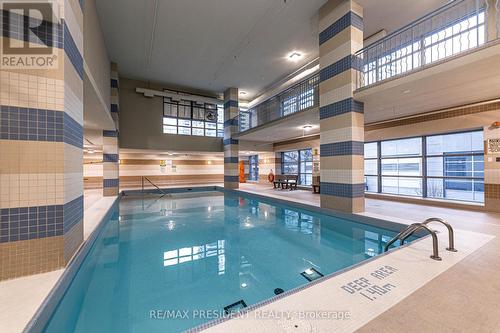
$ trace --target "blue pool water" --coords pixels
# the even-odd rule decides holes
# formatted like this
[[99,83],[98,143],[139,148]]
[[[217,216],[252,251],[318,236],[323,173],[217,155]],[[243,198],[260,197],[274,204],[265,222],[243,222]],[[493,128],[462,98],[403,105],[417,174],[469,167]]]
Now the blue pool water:
[[[243,299],[248,306],[272,297],[277,287],[285,291],[309,283],[300,273],[311,267],[326,275],[360,262],[381,253],[385,244],[396,232],[278,204],[220,192],[200,192],[202,193],[178,194],[167,197],[123,197],[101,230],[97,239],[46,327],[44,332],[179,332],[210,320],[201,316],[202,310],[213,310],[213,316],[221,313],[224,307]],[[187,310],[189,315],[174,315],[175,319],[154,318],[153,312],[158,310],[182,313]]]

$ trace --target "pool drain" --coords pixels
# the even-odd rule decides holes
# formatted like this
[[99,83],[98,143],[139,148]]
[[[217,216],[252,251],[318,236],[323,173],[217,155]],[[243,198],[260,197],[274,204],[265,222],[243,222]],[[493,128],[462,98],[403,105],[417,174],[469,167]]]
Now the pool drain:
[[238,301],[225,307],[224,306],[224,310],[225,314],[231,314],[239,312],[242,309],[248,306],[246,304],[243,299]]
[[281,294],[285,291],[284,290],[280,288],[276,288],[275,290],[274,288],[274,294],[277,295]]

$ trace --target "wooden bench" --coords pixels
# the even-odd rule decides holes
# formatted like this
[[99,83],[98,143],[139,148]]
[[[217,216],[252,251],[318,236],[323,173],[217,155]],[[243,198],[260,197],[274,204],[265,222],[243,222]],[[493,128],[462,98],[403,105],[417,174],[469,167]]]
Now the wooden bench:
[[278,188],[285,189],[291,189],[289,190],[297,189],[298,180],[298,176],[296,175],[276,175],[273,183],[274,189]]

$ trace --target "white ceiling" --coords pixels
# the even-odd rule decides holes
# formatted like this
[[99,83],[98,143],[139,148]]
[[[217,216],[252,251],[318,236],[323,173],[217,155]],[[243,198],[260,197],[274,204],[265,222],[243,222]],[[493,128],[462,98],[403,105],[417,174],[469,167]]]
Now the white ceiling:
[[[110,58],[118,64],[121,76],[201,89],[213,92],[221,92],[229,87],[237,87],[247,92],[243,99],[251,100],[266,88],[318,57],[318,10],[327,0],[148,0],[97,0],[97,7]],[[358,0],[365,10],[365,37],[383,29],[390,32],[447,2],[447,0]],[[284,58],[292,50],[299,50],[304,56],[299,62],[290,62]],[[157,3],[156,25],[154,12]]]

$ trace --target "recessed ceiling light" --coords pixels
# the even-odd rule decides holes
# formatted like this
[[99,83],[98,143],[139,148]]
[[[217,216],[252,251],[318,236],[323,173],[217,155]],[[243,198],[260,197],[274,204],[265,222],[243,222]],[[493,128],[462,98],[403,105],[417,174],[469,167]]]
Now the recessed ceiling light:
[[305,125],[301,128],[303,128],[303,130],[307,131],[312,129],[314,127],[311,125]]
[[246,283],[242,283],[241,286],[242,288],[246,288],[247,286],[247,284]]
[[403,94],[407,94],[411,92],[410,90],[405,90],[404,89]]
[[239,94],[241,95],[245,95],[248,93],[244,91],[240,91]]
[[288,59],[291,61],[297,61],[302,58],[302,54],[300,52],[296,51],[292,51],[288,56]]
[[175,155],[172,153],[167,153],[167,155],[171,156]]

